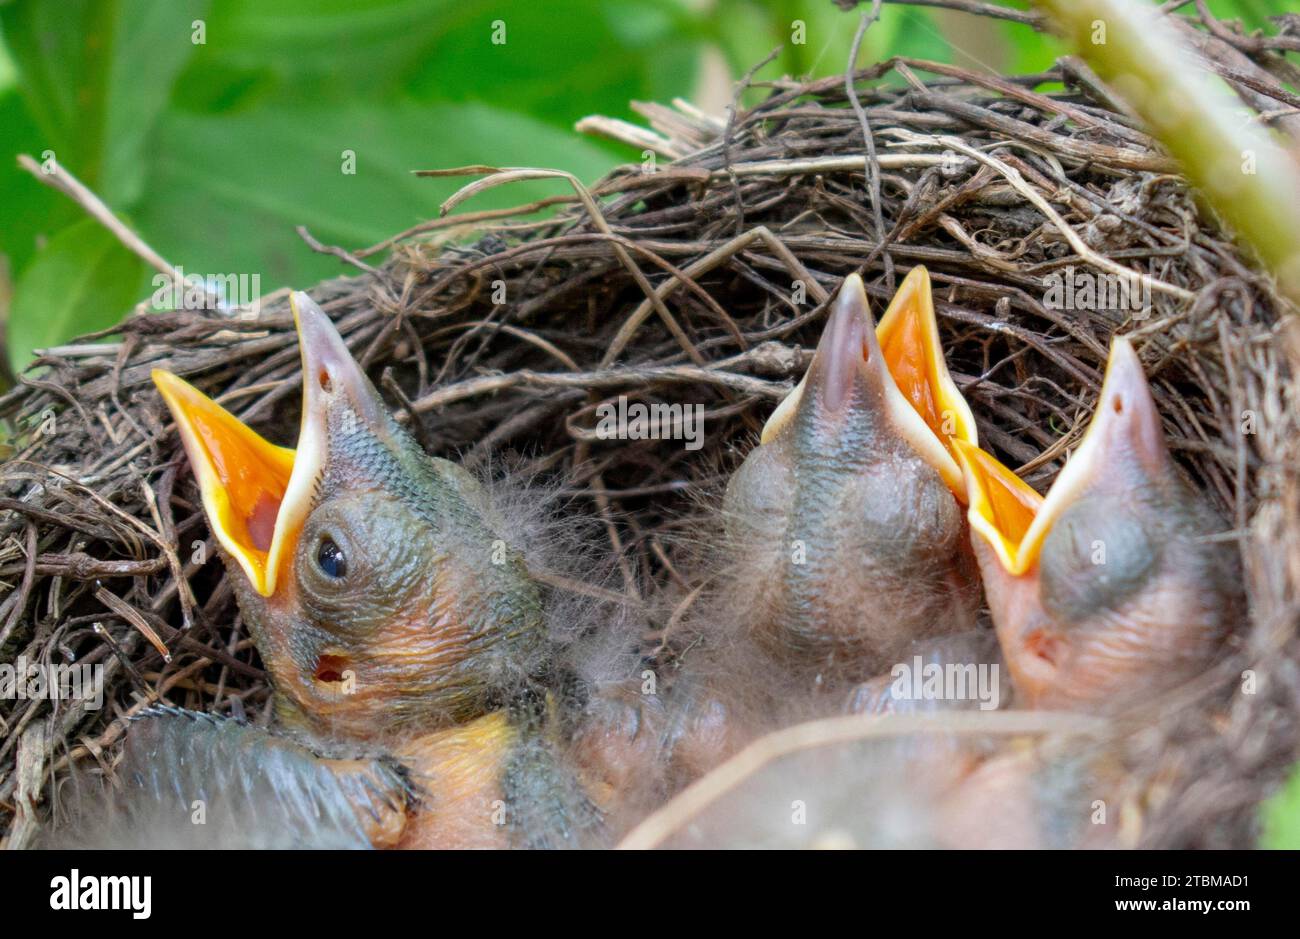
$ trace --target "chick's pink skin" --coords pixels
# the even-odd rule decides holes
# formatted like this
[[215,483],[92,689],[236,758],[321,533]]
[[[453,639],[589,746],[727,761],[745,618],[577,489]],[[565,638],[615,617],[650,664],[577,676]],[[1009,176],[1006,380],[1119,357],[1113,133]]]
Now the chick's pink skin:
[[1021,703],[1028,706],[1105,712],[1140,703],[1191,679],[1210,664],[1243,606],[1238,556],[1231,543],[1215,537],[1226,527],[1216,513],[1182,481],[1168,452],[1156,407],[1137,356],[1127,342],[1119,339],[1113,349],[1105,385],[1085,440],[1054,484],[1033,523],[1045,533],[1031,567],[1013,575],[988,538],[972,533],[990,611]]

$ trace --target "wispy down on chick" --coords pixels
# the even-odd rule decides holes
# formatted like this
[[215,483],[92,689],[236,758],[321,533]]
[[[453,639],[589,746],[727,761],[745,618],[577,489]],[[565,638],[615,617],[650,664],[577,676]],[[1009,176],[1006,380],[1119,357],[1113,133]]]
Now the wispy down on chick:
[[[414,797],[401,796],[403,825],[384,840],[414,847],[474,847],[569,839],[592,820],[583,794],[553,757],[546,637],[540,592],[483,486],[458,464],[428,456],[394,419],[322,310],[303,293],[291,297],[303,355],[303,409],[296,450],[271,444],[198,390],[168,372],[155,372],[154,380],[175,418],[241,610],[272,681],[277,727],[320,755],[366,753],[402,766]],[[245,769],[255,777],[259,764],[251,759]]]
[[928,274],[918,266],[905,279],[877,328],[873,328],[865,286],[855,273],[842,283],[807,375],[768,419],[759,443],[732,477],[723,502],[735,609],[747,638],[787,663],[796,663],[821,680],[843,675],[860,681],[877,673],[919,637],[967,629],[973,622],[978,592],[961,503],[966,495],[952,440],[977,443],[974,417],[949,375],[939,340]]

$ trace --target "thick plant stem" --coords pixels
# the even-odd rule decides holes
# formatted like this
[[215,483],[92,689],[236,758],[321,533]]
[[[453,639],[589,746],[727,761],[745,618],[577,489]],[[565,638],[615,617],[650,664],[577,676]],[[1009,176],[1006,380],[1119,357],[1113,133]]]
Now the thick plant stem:
[[1300,303],[1300,166],[1291,152],[1207,72],[1160,13],[1143,0],[1038,0],[1068,41],[1104,80],[1142,116],[1212,205],[1275,275],[1283,292]]

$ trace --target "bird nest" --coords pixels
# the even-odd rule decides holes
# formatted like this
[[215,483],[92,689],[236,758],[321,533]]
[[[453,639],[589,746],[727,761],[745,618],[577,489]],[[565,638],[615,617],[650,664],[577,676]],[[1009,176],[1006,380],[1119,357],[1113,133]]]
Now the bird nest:
[[[717,119],[685,104],[637,106],[651,129],[593,117],[582,129],[622,138],[646,153],[588,188],[560,171],[463,168],[480,177],[445,206],[442,216],[362,251],[308,244],[338,256],[350,274],[311,290],[395,410],[428,450],[483,468],[508,456],[515,472],[560,480],[572,511],[592,513],[621,563],[623,591],[640,602],[699,587],[678,534],[753,444],[764,420],[809,364],[830,297],[845,274],[861,271],[879,311],[912,265],[927,265],[951,370],[977,417],[981,442],[1044,492],[1084,430],[1098,395],[1111,334],[1128,332],[1145,363],[1178,466],[1222,510],[1241,553],[1250,613],[1234,630],[1223,662],[1155,716],[1114,730],[1132,788],[1124,810],[1127,842],[1149,846],[1246,846],[1255,840],[1257,806],[1296,758],[1300,686],[1295,599],[1300,593],[1300,439],[1291,362],[1300,347],[1283,327],[1287,304],[1210,217],[1158,146],[1093,83],[1069,68],[1005,79],[895,58],[842,79],[749,83],[766,94],[761,103]],[[300,383],[298,347],[284,292],[265,297],[257,315],[186,310],[136,315],[109,331],[45,353],[0,405],[18,443],[0,478],[0,661],[102,663],[107,684],[102,709],[50,699],[0,701],[0,831],[25,844],[59,780],[84,760],[109,763],[129,717],[156,701],[217,713],[266,714],[270,690],[211,541],[194,483],[149,372],[161,366],[187,378],[278,443],[294,444]],[[702,404],[705,428],[697,451],[678,439],[609,439],[598,430],[599,404]],[[485,187],[544,177],[560,179],[564,193],[511,211],[470,211],[461,204]],[[669,671],[686,644],[672,616],[645,615],[644,654]]]

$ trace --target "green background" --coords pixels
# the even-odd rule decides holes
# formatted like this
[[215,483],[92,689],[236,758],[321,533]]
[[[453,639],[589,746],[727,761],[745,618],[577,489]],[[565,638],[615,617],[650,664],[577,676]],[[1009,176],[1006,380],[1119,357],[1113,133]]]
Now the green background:
[[[13,370],[29,361],[32,351],[111,324],[151,292],[152,271],[88,220],[77,206],[15,166],[16,153],[48,154],[94,190],[161,255],[190,274],[260,274],[263,294],[283,285],[304,286],[344,271],[339,260],[311,252],[293,230],[303,224],[322,243],[360,249],[437,214],[438,203],[465,181],[413,177],[411,170],[478,163],[562,167],[589,181],[639,153],[610,142],[573,134],[573,122],[592,113],[636,120],[628,101],[687,98],[720,111],[730,98],[730,82],[782,43],[785,51],[759,78],[841,73],[858,19],[823,0],[760,3],[749,0],[547,0],[543,2],[440,0],[0,0],[0,313],[6,321],[4,358]],[[1045,68],[1057,50],[1027,29],[917,8],[889,7],[868,34],[861,62],[897,53],[1004,68]],[[562,182],[508,186],[476,197],[466,210],[502,207],[565,190]],[[356,174],[342,173],[344,150],[355,152]],[[505,22],[505,44],[492,43],[493,23]],[[804,22],[804,44],[791,42],[795,21]],[[203,21],[203,43],[195,42],[194,21]]]
[[[339,260],[310,252],[293,229],[304,224],[320,242],[359,249],[436,214],[438,203],[464,181],[414,178],[409,170],[478,163],[558,167],[592,181],[616,163],[639,156],[625,147],[572,133],[573,122],[594,113],[634,119],[628,101],[685,97],[720,111],[730,98],[730,81],[781,44],[784,52],[757,77],[826,75],[843,71],[857,18],[824,0],[546,0],[0,0],[0,315],[5,327],[1,371],[26,365],[32,351],[114,323],[150,291],[153,272],[88,220],[73,203],[16,167],[14,155],[50,156],[88,185],[170,262],[198,275],[260,275],[263,294],[284,285],[304,286],[343,271]],[[1059,51],[1054,42],[1023,27],[931,9],[887,5],[867,36],[861,62],[901,53],[1001,71],[1045,69]],[[560,182],[505,187],[476,198],[471,209],[510,205],[562,189]],[[1216,3],[1217,11],[1261,24],[1269,3]],[[344,150],[355,152],[355,175],[342,172]],[[505,25],[505,43],[492,43],[495,21]],[[802,45],[791,41],[795,22],[804,23]]]
[[[0,0],[0,391],[39,349],[112,324],[151,292],[153,272],[67,199],[16,167],[15,155],[52,156],[97,193],[170,262],[199,275],[260,275],[263,294],[285,285],[302,287],[345,271],[337,259],[311,252],[293,230],[303,224],[323,243],[358,249],[436,215],[439,203],[464,181],[416,178],[410,170],[480,163],[564,168],[589,181],[639,154],[618,144],[575,135],[572,123],[591,113],[636,120],[628,101],[684,97],[721,114],[731,96],[731,82],[780,44],[784,50],[757,78],[842,74],[858,18],[823,0],[496,0]],[[1062,50],[1055,41],[1018,25],[925,8],[888,5],[866,36],[860,63],[902,53],[1001,73],[1046,69]],[[1263,810],[1264,844],[1300,846],[1300,774]],[[1285,0],[1214,0],[1214,14],[1257,28],[1289,5]],[[475,198],[468,209],[500,208],[564,190],[563,184],[542,182],[498,188]],[[355,152],[355,174],[343,173],[343,151]],[[505,23],[505,44],[491,41],[496,20]],[[796,21],[803,23],[803,44],[791,42]]]

